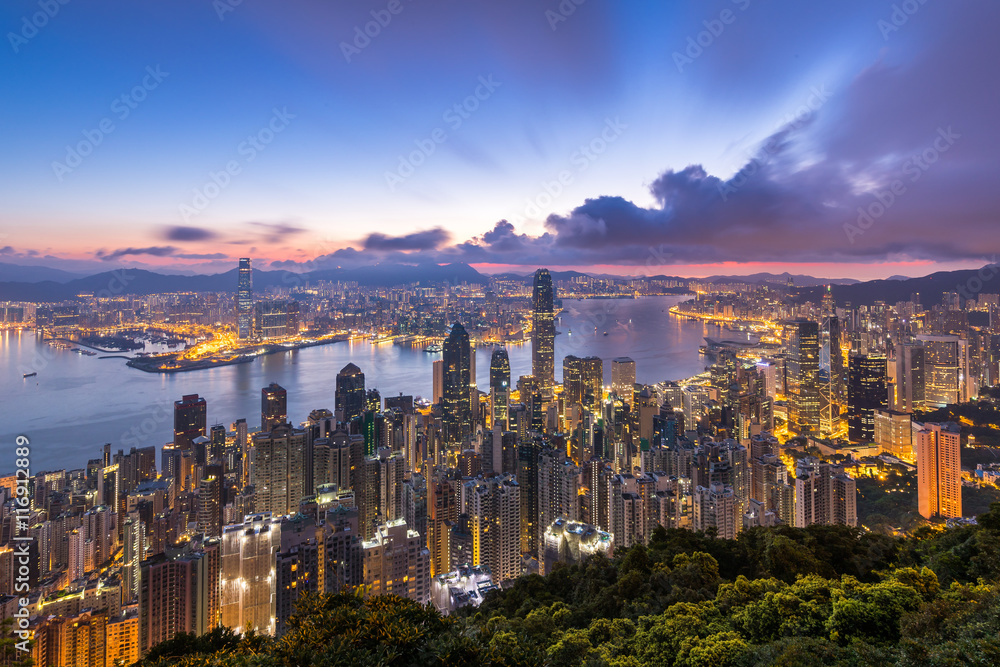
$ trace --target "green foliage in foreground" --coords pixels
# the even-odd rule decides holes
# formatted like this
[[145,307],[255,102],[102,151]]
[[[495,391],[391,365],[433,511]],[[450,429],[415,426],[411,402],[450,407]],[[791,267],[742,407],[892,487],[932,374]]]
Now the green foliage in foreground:
[[240,637],[222,629],[200,638],[184,635],[161,645],[139,663],[142,667],[260,666],[479,665],[741,666],[760,665],[1000,665],[1000,502],[976,526],[940,531],[925,527],[909,538],[892,538],[839,527],[755,529],[729,541],[686,531],[657,531],[649,545],[620,552],[613,561],[595,556],[582,566],[560,567],[546,577],[524,576],[508,589],[490,596],[481,607],[449,617],[394,596],[363,599],[358,593],[311,597],[301,603],[284,638]]

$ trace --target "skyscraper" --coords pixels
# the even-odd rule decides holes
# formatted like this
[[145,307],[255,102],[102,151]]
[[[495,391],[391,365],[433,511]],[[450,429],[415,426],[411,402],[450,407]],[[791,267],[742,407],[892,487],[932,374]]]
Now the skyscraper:
[[492,352],[490,371],[490,397],[492,409],[492,422],[494,429],[498,426],[502,431],[508,429],[508,409],[510,385],[510,366],[508,354],[505,348],[497,348]]
[[962,516],[960,452],[960,427],[954,423],[919,423],[913,422],[913,445],[917,460],[918,490],[918,507],[920,515],[928,519],[935,517],[957,518]]
[[205,437],[207,433],[207,407],[206,400],[195,394],[183,396],[182,400],[174,402],[174,447],[182,452],[192,448],[192,441],[199,436]]
[[358,417],[365,411],[366,402],[365,381],[365,375],[355,364],[349,363],[339,372],[336,378],[335,413],[338,420],[345,422],[349,422]]
[[562,376],[563,386],[563,397],[567,405],[582,402],[583,396],[582,373],[582,359],[574,355],[567,355],[563,361],[563,372]]
[[819,328],[816,322],[799,318],[785,324],[788,354],[786,366],[789,399],[788,429],[795,434],[818,433],[820,424],[819,361]]
[[888,408],[887,371],[887,363],[885,355],[852,355],[849,360],[848,385],[848,434],[850,441],[863,443],[874,442],[875,436],[875,411]]
[[287,421],[287,393],[285,389],[273,381],[269,386],[265,387],[261,390],[261,432],[268,432],[273,428]]
[[239,262],[237,300],[237,332],[239,340],[244,341],[251,337],[253,321],[252,271],[250,258],[241,258]]
[[612,378],[611,391],[624,401],[631,408],[633,404],[634,385],[636,381],[636,366],[634,360],[628,357],[620,357],[612,360]]
[[471,373],[470,364],[471,348],[468,334],[460,323],[455,323],[443,345],[443,377],[442,426],[445,443],[462,443],[471,435],[472,417],[470,389],[470,379]]
[[225,526],[223,530],[218,584],[221,624],[241,633],[247,626],[260,633],[274,635],[276,628],[276,556],[281,546],[281,522],[270,513],[246,516],[243,522]]
[[533,313],[532,348],[532,373],[543,388],[551,387],[554,383],[554,357],[555,335],[554,302],[554,290],[551,276],[548,270],[543,268],[535,271],[532,301]]
[[288,423],[275,426],[271,431],[253,435],[254,462],[250,481],[254,487],[254,503],[256,512],[270,512],[277,516],[297,513],[302,498],[312,493],[312,482],[311,451],[307,449],[308,439],[306,431],[294,428]]
[[582,403],[596,414],[600,413],[603,396],[604,377],[603,372],[603,363],[601,358],[594,356],[589,356],[581,359]]

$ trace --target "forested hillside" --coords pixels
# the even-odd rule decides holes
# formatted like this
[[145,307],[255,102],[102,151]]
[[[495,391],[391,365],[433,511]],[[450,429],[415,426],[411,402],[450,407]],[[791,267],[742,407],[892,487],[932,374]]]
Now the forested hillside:
[[224,629],[203,637],[181,636],[159,646],[139,664],[145,667],[196,666],[515,665],[709,666],[744,665],[1000,665],[1000,502],[975,525],[945,530],[925,527],[909,538],[894,538],[837,526],[753,529],[730,541],[682,530],[658,530],[648,546],[619,551],[613,560],[595,557],[581,566],[558,567],[548,577],[526,576],[507,590],[492,595],[479,607],[448,617],[398,597],[364,598],[358,592],[307,599],[283,638],[239,637]]

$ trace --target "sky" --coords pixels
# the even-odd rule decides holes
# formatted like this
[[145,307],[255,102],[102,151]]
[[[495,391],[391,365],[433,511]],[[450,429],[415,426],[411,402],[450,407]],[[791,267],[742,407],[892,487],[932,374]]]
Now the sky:
[[304,270],[379,263],[466,262],[486,272],[547,267],[637,275],[695,276],[787,271],[823,277],[864,279],[975,267],[998,261],[1000,201],[995,192],[1000,150],[999,3],[991,2],[843,0],[835,3],[747,0],[652,2],[585,0],[292,0],[280,3],[257,0],[9,0],[0,7],[0,126],[5,140],[0,162],[0,261],[87,273],[126,266],[185,273],[229,271],[238,257],[253,256],[257,268]]

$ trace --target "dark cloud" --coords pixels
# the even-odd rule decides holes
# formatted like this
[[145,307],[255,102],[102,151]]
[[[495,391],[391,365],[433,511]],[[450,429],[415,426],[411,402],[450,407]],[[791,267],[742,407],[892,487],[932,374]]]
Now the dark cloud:
[[276,223],[250,222],[249,224],[256,228],[263,235],[259,240],[266,243],[280,243],[289,237],[304,233],[306,229],[286,222]]
[[101,249],[94,254],[103,261],[112,261],[126,256],[147,255],[157,257],[168,257],[175,256],[178,249],[172,246],[150,246],[152,247],[136,248],[131,247],[114,250],[109,252]]
[[380,233],[372,233],[361,242],[365,250],[378,251],[420,251],[434,249],[447,242],[450,238],[450,234],[442,228],[438,227],[401,236],[390,236]]
[[217,238],[217,234],[209,230],[196,227],[186,226],[169,226],[164,231],[164,236],[167,240],[183,242],[190,241],[203,241]]
[[201,253],[203,254],[195,253],[180,253],[172,255],[179,259],[202,260],[206,260],[229,259],[228,255],[221,253]]
[[13,254],[15,253],[15,249],[12,246],[8,245],[1,248],[0,249],[0,255],[4,255]]

